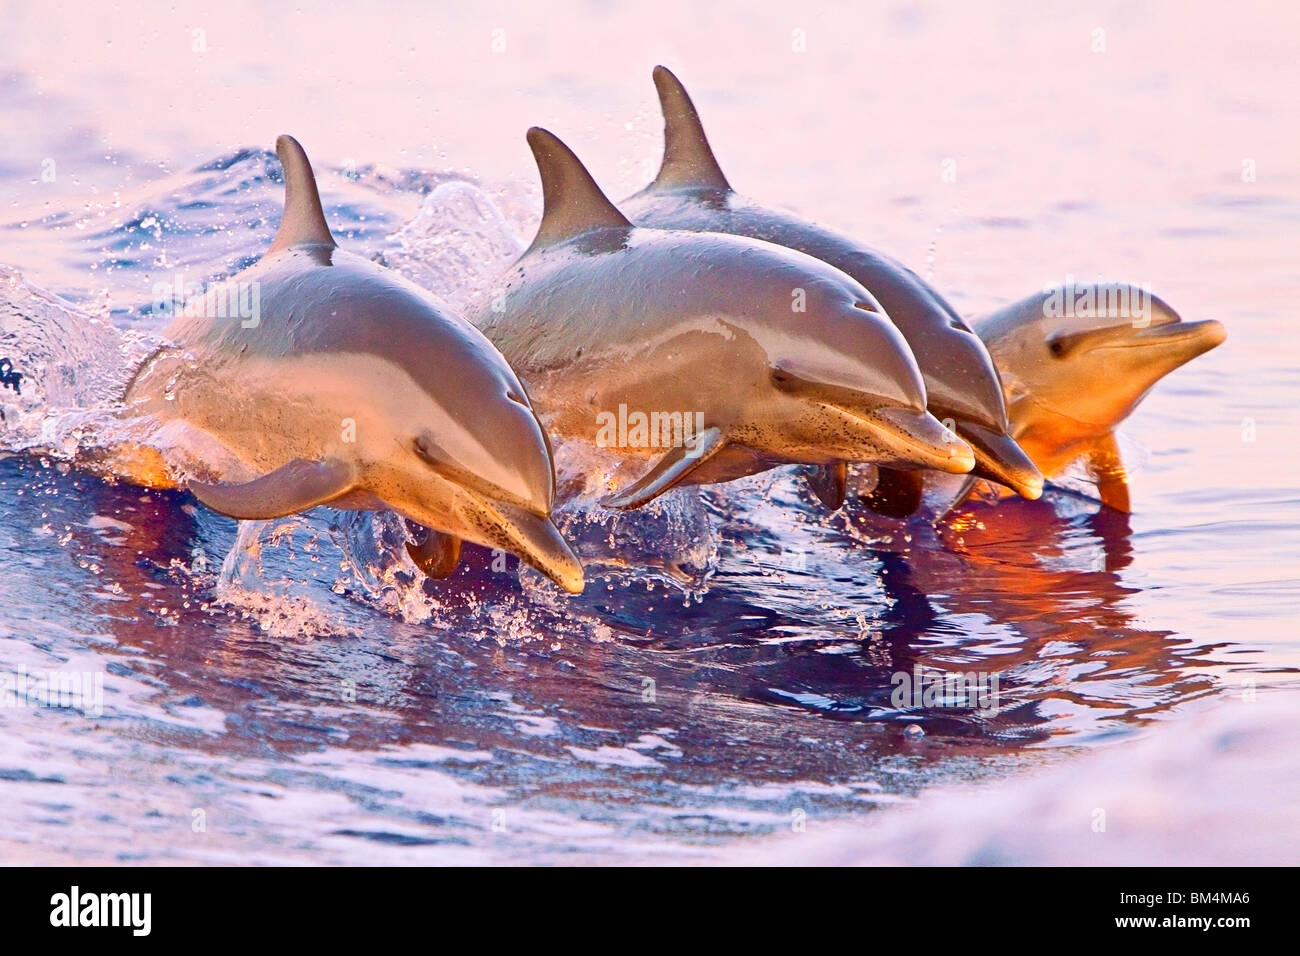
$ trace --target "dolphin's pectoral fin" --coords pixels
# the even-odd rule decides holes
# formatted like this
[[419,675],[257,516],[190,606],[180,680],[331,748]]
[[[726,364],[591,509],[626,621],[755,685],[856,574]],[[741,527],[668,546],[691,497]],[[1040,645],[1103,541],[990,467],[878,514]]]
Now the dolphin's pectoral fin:
[[698,433],[690,448],[684,445],[674,446],[642,477],[617,493],[602,500],[601,504],[606,507],[621,509],[633,509],[641,506],[680,483],[690,472],[717,454],[726,444],[721,429],[711,426]]
[[843,506],[847,492],[848,462],[841,461],[830,465],[816,466],[804,470],[805,479],[817,498],[828,508],[833,511]]
[[982,479],[974,475],[967,475],[953,499],[942,512],[935,518],[933,523],[937,525],[947,519],[953,512],[957,511],[972,494]]
[[876,487],[860,497],[873,512],[890,517],[907,518],[920,507],[924,485],[922,471],[906,471],[879,467]]
[[411,538],[406,544],[408,553],[418,568],[431,578],[441,579],[450,575],[458,565],[461,545],[461,540],[456,536],[440,532],[419,524],[408,519],[405,523]]
[[1110,433],[1094,443],[1087,456],[1085,464],[1090,477],[1095,480],[1099,498],[1104,505],[1126,514],[1131,512],[1131,505],[1127,475],[1114,433]]
[[356,472],[352,465],[337,460],[311,461],[296,459],[255,480],[241,484],[189,482],[188,488],[200,502],[215,512],[234,518],[247,520],[276,518],[304,511],[339,498],[355,488]]

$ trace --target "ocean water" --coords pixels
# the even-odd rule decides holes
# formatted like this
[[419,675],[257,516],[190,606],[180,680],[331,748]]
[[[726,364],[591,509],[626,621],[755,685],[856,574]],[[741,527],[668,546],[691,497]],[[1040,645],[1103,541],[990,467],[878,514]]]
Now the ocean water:
[[[1149,828],[1144,852],[1156,863],[1194,822],[1207,860],[1256,819],[1281,859],[1300,857],[1295,828],[1278,827],[1300,781],[1287,728],[1295,723],[1300,585],[1300,365],[1292,306],[1300,283],[1300,130],[1295,121],[1295,13],[1283,4],[1060,5],[696,6],[673,1],[649,15],[628,3],[439,12],[411,2],[384,9],[122,4],[100,9],[6,4],[0,46],[0,354],[25,373],[21,394],[5,388],[0,443],[0,675],[78,674],[100,693],[78,707],[0,706],[0,862],[358,863],[844,860],[843,831],[886,834],[853,859],[909,860],[908,804],[959,799],[972,861],[1053,857],[1060,832],[1092,821],[1067,809],[1036,831],[1033,812],[996,811],[1009,792],[1068,796],[1075,766],[1120,778],[1166,759],[1187,772],[1162,775],[1166,828]],[[973,506],[950,525],[826,513],[782,470],[712,489],[676,491],[645,511],[618,517],[573,501],[562,520],[589,564],[588,590],[576,599],[474,547],[446,582],[417,580],[392,517],[321,510],[281,522],[235,524],[182,495],[108,483],[69,467],[65,454],[111,426],[105,411],[165,321],[152,312],[155,283],[227,277],[258,258],[278,223],[283,187],[271,146],[280,131],[297,135],[313,158],[334,235],[460,306],[504,269],[533,234],[541,200],[522,132],[539,123],[564,137],[616,200],[642,187],[656,169],[662,140],[649,69],[669,64],[692,90],[723,167],[739,190],[842,229],[914,266],[971,319],[1066,276],[1143,281],[1187,318],[1221,319],[1228,342],[1162,381],[1120,432],[1133,483],[1133,514],[1106,512],[1083,493]],[[917,668],[998,675],[998,707],[898,707],[893,676]],[[1249,757],[1268,763],[1276,787],[1202,787],[1244,767],[1231,742],[1189,749],[1205,720],[1252,723]],[[943,830],[928,825],[921,860],[945,859]]]

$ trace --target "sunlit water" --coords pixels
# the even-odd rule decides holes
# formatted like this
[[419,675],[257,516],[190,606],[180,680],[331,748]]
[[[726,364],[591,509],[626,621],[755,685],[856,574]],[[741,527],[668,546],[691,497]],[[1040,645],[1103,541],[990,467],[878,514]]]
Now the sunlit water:
[[[1241,13],[1236,36],[1179,11],[1141,17],[1107,6],[1083,15],[896,6],[854,15],[807,12],[808,52],[793,53],[789,17],[737,9],[704,31],[681,4],[646,25],[630,11],[585,8],[570,15],[583,51],[556,45],[535,13],[458,14],[444,23],[415,8],[369,22],[351,6],[321,15],[181,11],[42,22],[24,6],[7,12],[0,111],[13,142],[0,167],[0,353],[28,376],[0,394],[6,416],[0,472],[0,674],[53,669],[102,675],[102,714],[30,706],[0,709],[0,860],[345,862],[691,860],[751,854],[773,835],[880,819],[936,785],[971,789],[1081,758],[1078,751],[1156,745],[1194,713],[1286,691],[1300,665],[1296,334],[1300,174],[1292,53],[1264,14]],[[1071,493],[973,508],[953,525],[884,522],[850,508],[829,517],[792,476],[778,471],[708,491],[676,491],[643,513],[617,516],[571,502],[562,521],[589,561],[588,592],[574,599],[476,547],[447,582],[418,581],[391,516],[331,512],[240,528],[183,496],[103,483],[62,460],[109,425],[103,411],[165,321],[152,313],[154,283],[225,277],[257,259],[278,222],[282,188],[270,141],[293,131],[313,155],[335,236],[460,306],[512,260],[534,229],[540,202],[521,134],[529,121],[553,125],[619,199],[645,183],[660,144],[649,68],[659,59],[678,69],[698,99],[723,166],[740,189],[855,233],[916,266],[973,317],[1067,275],[1146,281],[1186,317],[1222,319],[1229,342],[1161,383],[1121,432],[1133,478],[1134,515],[1121,517]],[[918,667],[999,675],[997,709],[895,707],[891,677]],[[277,61],[271,37],[294,35],[297,49]],[[507,53],[490,53],[491,31],[505,23]],[[207,30],[209,53],[190,50],[195,25]],[[1107,51],[1088,49],[1096,26],[1106,24]],[[634,35],[630,58],[602,48]]]

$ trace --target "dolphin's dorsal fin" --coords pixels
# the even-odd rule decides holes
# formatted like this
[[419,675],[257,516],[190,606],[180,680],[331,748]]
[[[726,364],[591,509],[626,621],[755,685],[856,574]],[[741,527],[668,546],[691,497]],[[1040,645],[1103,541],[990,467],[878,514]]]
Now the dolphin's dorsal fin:
[[325,219],[313,171],[307,156],[301,145],[292,136],[280,135],[276,144],[277,155],[282,165],[286,191],[284,210],[280,225],[271,245],[269,253],[304,244],[319,244],[336,245]]
[[714,156],[691,98],[675,75],[664,66],[655,66],[653,77],[658,93],[665,123],[665,148],[661,168],[650,189],[669,189],[696,186],[729,190],[730,186]]
[[632,228],[632,223],[623,216],[599,188],[590,174],[573,152],[553,134],[534,126],[527,132],[527,140],[537,162],[543,190],[544,211],[537,235],[529,251],[559,243],[587,231],[603,228]]

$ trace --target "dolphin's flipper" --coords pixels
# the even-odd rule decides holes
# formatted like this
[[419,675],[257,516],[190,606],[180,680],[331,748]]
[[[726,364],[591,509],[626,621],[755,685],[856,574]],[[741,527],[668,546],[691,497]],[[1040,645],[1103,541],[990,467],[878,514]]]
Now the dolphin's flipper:
[[1127,475],[1113,431],[1094,443],[1086,458],[1086,467],[1089,474],[1095,481],[1099,497],[1103,504],[1125,514],[1132,512]]
[[413,539],[407,541],[406,546],[408,553],[416,565],[429,577],[439,579],[449,576],[458,565],[461,545],[461,541],[458,537],[440,532],[407,519],[405,524]]
[[923,476],[920,471],[908,471],[879,467],[877,485],[869,492],[860,496],[870,509],[879,514],[896,518],[905,518],[913,514],[920,506],[924,487]]
[[710,426],[697,434],[693,448],[689,449],[684,446],[674,446],[642,477],[617,493],[602,500],[601,504],[606,507],[626,510],[639,507],[667,491],[679,483],[693,470],[717,454],[726,444],[720,429]]
[[685,89],[673,73],[663,66],[656,66],[653,75],[665,121],[665,146],[663,163],[650,189],[671,189],[685,187],[710,187],[728,191],[730,187],[713,154],[694,105]]
[[[1049,482],[1045,485],[1057,492],[1088,500],[1098,500],[1104,505],[1124,514],[1132,512],[1127,475],[1114,432],[1093,442],[1082,459],[1086,472],[1095,484],[1097,491],[1097,498],[1072,488]],[[961,506],[969,497],[981,480],[974,476],[969,476],[952,502],[937,520],[941,520]]]
[[284,210],[281,221],[268,253],[303,244],[319,244],[336,245],[325,219],[312,167],[301,145],[292,136],[282,135],[276,141],[277,154],[282,165],[286,189]]
[[334,500],[353,490],[357,477],[354,467],[347,463],[334,460],[316,462],[296,459],[257,479],[242,484],[189,482],[188,488],[200,502],[217,513],[242,520],[271,519],[297,513]]
[[816,496],[826,507],[833,511],[843,506],[846,497],[848,469],[847,462],[841,461],[834,464],[810,467],[804,471],[805,479]]
[[534,127],[527,132],[527,140],[537,163],[542,184],[544,209],[541,224],[529,252],[565,241],[584,232],[602,228],[632,229],[632,225],[605,196],[581,162],[563,142],[546,130]]
[[948,504],[940,514],[936,516],[932,523],[937,525],[944,521],[968,499],[983,479],[973,475],[967,475],[952,501]]

